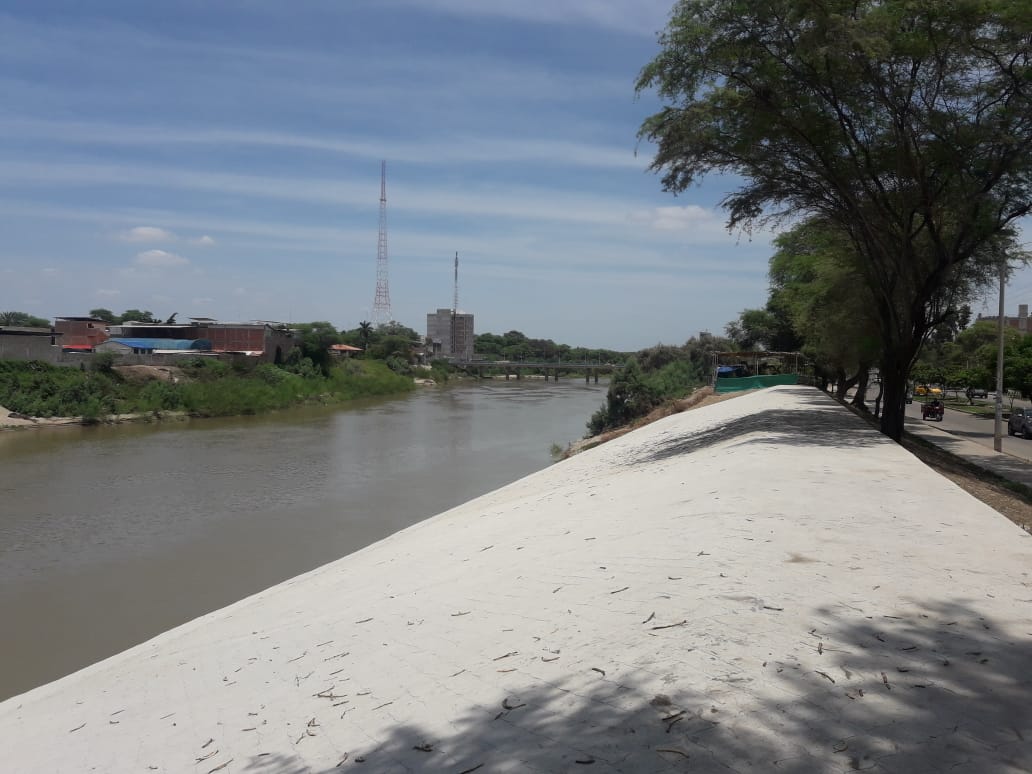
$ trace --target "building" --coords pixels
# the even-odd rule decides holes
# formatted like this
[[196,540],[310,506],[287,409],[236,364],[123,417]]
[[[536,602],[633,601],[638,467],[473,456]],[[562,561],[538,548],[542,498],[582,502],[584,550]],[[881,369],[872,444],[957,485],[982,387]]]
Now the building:
[[338,357],[344,358],[348,358],[356,354],[365,351],[361,348],[345,344],[332,344],[329,348],[331,354]]
[[86,316],[87,317],[55,317],[54,331],[61,336],[61,345],[63,349],[70,351],[92,351],[94,347],[109,338],[108,323],[99,318]]
[[[1019,330],[1022,334],[1029,334],[1032,330],[1030,324],[1028,312],[1029,304],[1019,304],[1017,317],[1004,316],[1004,325],[1013,329]],[[976,322],[987,322],[998,323],[1000,317],[996,316],[983,316],[979,314]]]
[[110,327],[110,336],[118,338],[156,338],[205,341],[207,350],[217,353],[231,353],[259,358],[264,361],[278,363],[284,360],[298,343],[292,331],[282,324],[263,321],[241,322],[220,322],[211,318],[199,317],[182,324],[164,324],[128,323]]
[[95,352],[108,352],[120,355],[139,354],[145,355],[154,354],[192,354],[211,351],[211,342],[204,339],[140,338],[133,338],[113,337],[95,347]]
[[435,313],[427,313],[427,358],[439,357],[457,360],[468,361],[473,360],[474,344],[474,314],[457,313],[449,309],[439,309]]
[[38,360],[50,362],[55,359],[56,353],[60,351],[56,344],[59,334],[52,329],[15,326],[0,327],[0,359],[17,360]]

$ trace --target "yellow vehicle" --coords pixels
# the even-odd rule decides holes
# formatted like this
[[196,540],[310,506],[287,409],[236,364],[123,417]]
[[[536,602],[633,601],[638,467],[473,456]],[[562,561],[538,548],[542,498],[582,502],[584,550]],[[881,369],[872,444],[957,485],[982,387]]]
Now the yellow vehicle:
[[934,396],[941,397],[943,393],[942,388],[926,385],[919,385],[915,388],[914,393],[919,396]]

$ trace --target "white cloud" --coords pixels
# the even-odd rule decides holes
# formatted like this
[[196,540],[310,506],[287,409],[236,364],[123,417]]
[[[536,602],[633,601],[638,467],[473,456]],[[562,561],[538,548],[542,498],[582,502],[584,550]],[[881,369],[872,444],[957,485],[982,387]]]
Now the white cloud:
[[51,277],[57,276],[61,273],[60,269],[52,267],[48,267],[41,270],[41,273],[46,276]]
[[630,217],[633,222],[646,224],[659,231],[673,231],[694,230],[701,227],[710,228],[717,226],[723,229],[723,224],[712,210],[696,205],[685,206],[662,206],[634,212]]
[[162,228],[150,226],[138,226],[122,232],[118,236],[121,241],[132,243],[151,243],[171,241],[176,238],[174,234]]
[[120,291],[116,289],[101,288],[95,291],[95,295],[101,297],[114,297],[120,295]]
[[200,237],[190,240],[190,244],[201,246],[211,246],[215,244],[215,240],[211,236],[205,235],[200,236]]
[[137,254],[135,261],[138,265],[155,268],[164,268],[187,265],[189,260],[177,254],[158,249],[151,249]]

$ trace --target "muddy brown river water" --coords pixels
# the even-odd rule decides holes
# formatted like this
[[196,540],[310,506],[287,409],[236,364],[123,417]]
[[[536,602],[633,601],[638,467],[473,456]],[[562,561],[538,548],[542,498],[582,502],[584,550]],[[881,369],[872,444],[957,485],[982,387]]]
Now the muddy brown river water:
[[560,383],[502,381],[423,389],[405,397],[356,403],[343,408],[305,408],[269,416],[160,425],[130,425],[0,432],[0,701],[113,654],[186,621],[350,553],[414,523],[549,465],[551,444],[563,445],[583,435],[586,421],[603,401],[606,387],[572,380]]

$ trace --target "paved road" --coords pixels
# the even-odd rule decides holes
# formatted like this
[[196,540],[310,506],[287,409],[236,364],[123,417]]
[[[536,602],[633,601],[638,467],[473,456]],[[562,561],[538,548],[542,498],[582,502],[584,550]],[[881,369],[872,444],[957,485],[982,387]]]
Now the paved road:
[[[994,444],[994,422],[992,418],[982,418],[947,408],[943,420],[939,422],[928,421],[927,424],[955,435],[991,448]],[[1003,451],[1009,454],[1032,462],[1032,440],[1025,440],[1021,438],[1008,436],[1006,430],[1006,420],[1004,420],[1003,431]],[[921,423],[921,404],[916,401],[907,406],[907,423]]]

